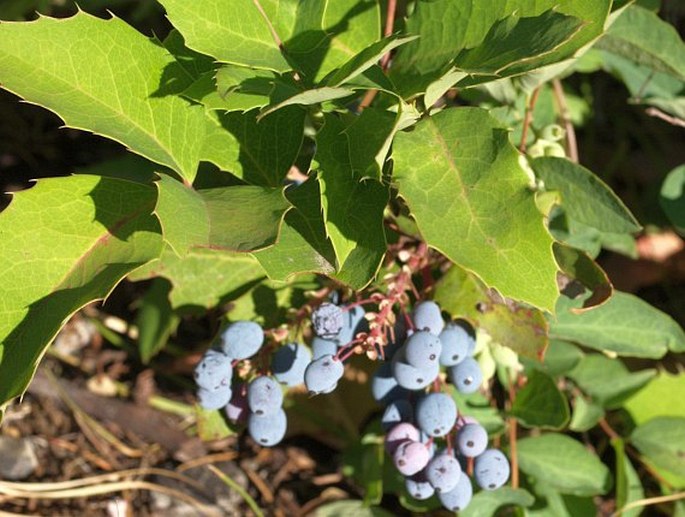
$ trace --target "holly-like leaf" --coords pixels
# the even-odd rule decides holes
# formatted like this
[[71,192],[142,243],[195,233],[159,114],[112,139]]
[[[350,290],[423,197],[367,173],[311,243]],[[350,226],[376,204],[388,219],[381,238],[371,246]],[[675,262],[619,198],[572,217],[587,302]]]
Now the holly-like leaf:
[[317,149],[315,158],[319,164],[322,206],[326,230],[336,254],[339,276],[343,282],[357,285],[371,280],[378,270],[386,249],[386,245],[383,220],[383,212],[388,200],[388,190],[377,181],[370,179],[364,180],[356,174],[350,157],[353,152],[344,133],[345,127],[338,117],[328,113],[325,117],[325,124],[316,137]]
[[685,332],[672,318],[633,295],[616,291],[611,299],[602,305],[581,313],[571,311],[581,303],[565,297],[560,297],[557,307],[556,317],[550,317],[550,337],[577,342],[585,346],[598,350],[608,350],[624,356],[658,358],[662,357],[668,350],[677,351],[685,351]]
[[251,184],[272,187],[281,187],[286,175],[298,155],[303,140],[304,130],[305,112],[297,107],[289,107],[260,120],[256,119],[256,112],[240,113],[214,114],[214,127],[210,138],[205,143],[203,158]]
[[455,318],[466,318],[479,327],[483,328],[497,343],[509,347],[522,356],[536,360],[540,359],[548,343],[546,319],[541,311],[520,305],[493,295],[478,279],[454,265],[436,284],[434,299],[441,307]]
[[[297,11],[291,34],[283,40],[286,51],[305,77],[306,82],[313,84],[320,82],[323,78],[346,63],[380,39],[381,15],[379,3],[375,0],[322,0],[315,2],[300,2],[295,0]],[[277,19],[281,17],[283,0],[271,0],[267,3],[279,7]],[[267,11],[276,14],[276,8]]]
[[[509,73],[521,73],[540,66],[552,64],[567,59],[602,33],[611,3],[607,0],[546,0],[531,3],[523,0],[504,2],[496,0],[436,0],[417,2],[414,11],[407,20],[405,32],[409,35],[420,35],[419,39],[400,48],[393,60],[391,76],[405,97],[423,92],[428,85],[448,74],[457,56],[466,49],[473,49],[481,45],[495,24],[515,14],[523,18],[537,17],[554,8],[556,15],[546,14],[550,17],[564,15],[581,20],[582,27],[559,45],[549,45],[546,52],[540,48],[541,55],[533,56],[531,61],[524,60],[517,64],[524,52],[517,56],[509,55],[511,62]],[[443,83],[448,86],[465,78],[458,74],[445,77]],[[540,33],[544,34],[546,27],[541,26]],[[551,34],[552,38],[546,41],[551,42],[555,35]],[[564,26],[568,23],[559,19]]]
[[273,246],[254,254],[271,279],[285,281],[291,276],[299,273],[312,272],[330,275],[335,274],[335,253],[327,236],[322,216],[319,180],[313,176],[299,186],[287,190],[286,195],[294,207],[286,214],[277,243]]
[[[183,34],[188,47],[201,53],[209,55],[222,62],[283,72],[291,69],[272,33],[274,28],[257,1],[251,0],[236,0],[229,3],[221,0],[199,0],[191,3],[180,0],[163,0],[162,3],[172,24]],[[287,10],[294,6],[293,2],[283,2],[288,5]],[[264,2],[270,4],[278,2]]]
[[641,227],[637,221],[620,199],[601,179],[585,168],[566,159],[553,157],[542,157],[531,161],[531,165],[539,178],[543,180],[546,190],[557,190],[561,193],[562,205],[569,218],[604,232],[623,233],[633,233],[639,231]]
[[597,43],[597,47],[614,53],[646,66],[656,71],[668,73],[681,80],[685,80],[685,44],[674,27],[663,20],[655,13],[637,5],[632,5],[625,9],[609,28],[607,32]]
[[565,435],[557,433],[548,433],[540,436],[524,438],[518,442],[518,459],[521,470],[536,480],[542,481],[562,493],[580,496],[588,496],[606,493],[611,485],[611,478],[609,470],[596,456],[577,441]]
[[552,242],[528,185],[528,177],[519,164],[517,152],[510,143],[507,132],[484,110],[477,108],[460,108],[445,110],[418,123],[412,131],[396,135],[393,149],[394,171],[393,176],[399,187],[399,193],[406,201],[425,241],[457,264],[480,277],[487,285],[498,290],[503,296],[528,303],[544,310],[553,311],[558,294],[556,279],[557,268],[552,251]]
[[159,256],[162,244],[159,224],[152,214],[156,195],[153,187],[133,182],[94,176],[81,175],[69,177],[41,180],[32,189],[15,194],[10,205],[0,215],[0,239],[3,243],[0,262],[0,406],[24,392],[47,346],[71,314],[92,301],[105,298],[118,282],[131,271]]
[[76,16],[66,19],[41,18],[31,23],[0,23],[0,84],[30,102],[43,106],[59,115],[68,126],[93,132],[120,142],[135,152],[153,161],[169,167],[191,182],[195,176],[207,123],[200,107],[191,105],[174,94],[189,84],[190,79],[177,62],[161,45],[143,35],[119,19],[102,20],[79,11]]
[[553,429],[561,429],[569,422],[570,413],[566,397],[560,392],[552,378],[539,371],[533,371],[530,375],[526,384],[517,394],[511,409],[511,414],[524,425],[530,427],[539,427]]
[[552,9],[538,16],[522,17],[517,12],[495,23],[489,31],[482,43],[475,47],[461,51],[455,60],[455,66],[460,70],[473,74],[500,76],[510,75],[514,72],[528,71],[540,66],[546,55],[556,50],[564,43],[570,40],[582,27],[582,21],[572,16],[567,16]]
[[173,310],[203,313],[208,309],[233,299],[264,277],[264,271],[256,260],[249,254],[207,249],[192,249],[181,258],[167,245],[160,258],[149,263],[129,276],[128,280],[137,281],[160,277],[168,279],[172,287],[168,297]]
[[165,175],[156,184],[159,190],[158,201],[155,212],[161,223],[165,241],[182,257],[190,248],[208,248],[229,251],[247,252],[267,247],[275,243],[284,216],[290,205],[280,189],[242,185],[199,190],[195,190]]

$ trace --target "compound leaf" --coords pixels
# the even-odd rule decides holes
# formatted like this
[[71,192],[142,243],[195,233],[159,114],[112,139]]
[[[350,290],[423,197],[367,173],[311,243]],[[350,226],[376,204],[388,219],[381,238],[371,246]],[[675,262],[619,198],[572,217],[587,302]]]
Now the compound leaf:
[[0,23],[0,84],[30,102],[46,107],[60,116],[68,126],[93,132],[120,142],[135,152],[153,161],[171,168],[191,183],[195,176],[207,123],[200,107],[191,105],[174,94],[189,84],[190,78],[174,58],[162,45],[146,37],[119,19],[102,20],[79,11],[74,17],[66,19],[41,18],[31,23]]
[[457,264],[480,277],[487,285],[496,289],[504,296],[528,303],[544,310],[553,311],[558,294],[556,279],[557,268],[552,251],[552,239],[546,229],[528,185],[528,177],[519,164],[517,152],[510,143],[507,132],[484,110],[477,108],[460,108],[445,110],[418,123],[411,132],[396,134],[394,145],[394,179],[399,187],[399,193],[406,201],[426,242]]
[[280,189],[244,185],[199,190],[195,190],[165,175],[156,183],[159,191],[158,201],[155,211],[161,223],[165,241],[182,257],[190,248],[207,248],[243,252],[252,251],[273,245],[276,241],[283,218],[290,205]]
[[32,189],[16,194],[8,208],[0,214],[0,239],[3,243],[0,261],[0,405],[22,394],[29,382],[47,346],[70,315],[91,301],[105,298],[118,282],[131,271],[159,256],[162,246],[159,223],[152,214],[156,195],[153,187],[129,181],[84,175],[42,180]]

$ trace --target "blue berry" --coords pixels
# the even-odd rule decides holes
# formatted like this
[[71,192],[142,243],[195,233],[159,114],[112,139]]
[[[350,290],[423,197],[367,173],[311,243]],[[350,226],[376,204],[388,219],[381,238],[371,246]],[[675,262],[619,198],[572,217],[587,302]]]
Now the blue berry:
[[418,368],[405,362],[404,347],[394,355],[391,363],[392,367],[393,375],[399,385],[404,388],[410,390],[420,390],[428,386],[436,379],[439,374],[439,363],[436,361],[426,368]]
[[431,485],[426,479],[425,470],[405,479],[405,487],[410,496],[418,500],[425,500],[431,497],[435,493],[435,489]]
[[437,493],[448,492],[452,490],[457,484],[462,474],[462,469],[457,459],[451,454],[444,452],[430,460],[425,470],[426,478],[433,487]]
[[258,415],[252,412],[248,418],[248,432],[253,439],[259,444],[263,446],[272,446],[277,444],[282,440],[285,435],[287,424],[287,416],[282,408],[274,413],[266,415]]
[[325,355],[334,355],[337,353],[338,345],[337,341],[322,338],[318,336],[315,336],[312,341],[312,358],[317,359]]
[[439,306],[434,301],[422,301],[415,306],[413,312],[413,318],[414,324],[417,330],[426,330],[437,337],[444,328],[444,323]]
[[451,431],[456,421],[457,415],[457,406],[453,399],[448,395],[444,393],[431,393],[419,399],[416,409],[416,422],[420,429],[430,436],[436,437],[440,437],[444,436]]
[[220,389],[231,386],[232,372],[231,359],[221,352],[213,349],[208,349],[196,366],[194,372],[194,378],[198,386],[203,389],[211,391]]
[[387,404],[393,400],[404,397],[408,392],[398,384],[393,375],[391,363],[387,362],[382,364],[376,371],[372,377],[371,388],[373,398],[378,402]]
[[393,455],[393,461],[398,471],[405,476],[411,476],[425,468],[429,460],[429,452],[427,448],[423,443],[416,441],[405,441],[398,446]]
[[234,423],[244,423],[247,419],[249,411],[246,394],[246,390],[243,389],[244,385],[239,385],[233,391],[233,395],[225,408],[226,415],[229,420]]
[[327,339],[332,339],[337,337],[343,325],[344,311],[338,306],[331,303],[323,303],[313,311],[311,319],[313,329],[317,336]]
[[388,404],[381,419],[381,425],[384,431],[387,431],[395,425],[402,422],[411,422],[413,418],[413,408],[410,402],[405,399],[398,399]]
[[482,372],[480,366],[476,360],[471,357],[468,357],[458,364],[449,368],[450,378],[460,393],[468,394],[476,392],[479,388],[483,380]]
[[310,394],[326,393],[333,390],[344,373],[344,367],[343,362],[331,355],[325,355],[311,362],[307,367],[305,371],[305,384]]
[[510,473],[510,465],[505,455],[500,451],[496,449],[488,449],[475,459],[474,468],[474,477],[477,484],[482,488],[486,490],[494,490],[502,486],[508,480]]
[[266,415],[275,413],[281,408],[283,400],[283,393],[281,388],[277,381],[271,377],[265,376],[260,376],[251,381],[247,390],[247,399],[250,410],[257,415]]
[[363,307],[358,305],[345,310],[343,318],[343,325],[336,339],[338,346],[344,346],[353,341],[357,333],[367,330],[368,321],[364,318],[365,312]]
[[475,347],[475,340],[461,326],[450,324],[439,335],[442,345],[442,351],[440,357],[440,363],[444,366],[453,366],[463,361],[466,357],[471,356]]
[[438,363],[442,347],[441,342],[439,338],[426,331],[421,330],[414,333],[408,338],[404,346],[404,354],[407,363],[417,368],[424,369],[433,367],[434,363]]
[[246,359],[256,354],[262,346],[264,339],[263,329],[256,323],[249,321],[238,321],[228,326],[222,333],[220,339],[223,352],[232,360],[239,360]]
[[307,347],[299,343],[290,343],[278,349],[272,358],[271,367],[272,373],[279,382],[290,387],[303,383],[305,370],[311,360],[311,353]]
[[480,424],[465,424],[459,431],[457,437],[457,446],[461,454],[467,457],[474,457],[478,456],[486,450],[488,443],[488,438],[487,431]]
[[408,441],[419,441],[420,437],[420,432],[415,426],[407,422],[403,422],[392,427],[385,435],[385,446],[388,453],[392,456],[401,443]]
[[198,402],[201,407],[206,410],[217,410],[227,405],[231,399],[232,393],[230,386],[226,386],[216,390],[207,390],[200,387],[197,391]]
[[461,475],[455,487],[451,491],[438,493],[438,497],[441,503],[447,510],[457,512],[463,510],[467,507],[471,500],[473,492],[471,481],[467,475]]

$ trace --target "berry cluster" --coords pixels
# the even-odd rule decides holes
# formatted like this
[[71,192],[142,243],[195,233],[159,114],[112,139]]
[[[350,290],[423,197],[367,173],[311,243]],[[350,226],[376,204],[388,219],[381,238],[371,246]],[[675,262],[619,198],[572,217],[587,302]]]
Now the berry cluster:
[[[385,359],[374,375],[371,385],[373,398],[385,406],[381,421],[385,433],[385,446],[397,469],[405,478],[406,487],[410,495],[422,501],[436,494],[446,509],[454,511],[466,508],[472,497],[471,473],[478,487],[488,490],[496,489],[506,482],[510,473],[509,461],[499,450],[489,449],[487,431],[474,420],[461,415],[441,375],[444,366],[449,380],[459,392],[467,394],[478,390],[483,379],[479,364],[473,357],[475,342],[473,328],[465,321],[444,323],[439,305],[430,301],[417,303],[411,315],[404,313],[403,286],[399,280],[393,297],[377,296],[369,300],[341,306],[326,301],[311,312],[311,325],[314,335],[310,348],[300,343],[264,346],[264,331],[258,324],[241,320],[228,326],[220,335],[215,346],[206,352],[195,371],[200,406],[209,410],[224,408],[229,419],[235,423],[246,423],[249,435],[260,445],[273,446],[281,441],[286,431],[287,421],[283,406],[283,388],[304,384],[311,395],[330,393],[335,389],[344,372],[344,361],[354,353],[365,353],[372,358]],[[233,371],[238,363],[256,357],[242,369],[233,384]],[[398,302],[404,316],[397,320],[390,309]],[[378,306],[378,312],[366,312],[362,305],[368,301]]]
[[240,361],[252,358],[261,351],[264,340],[264,331],[257,323],[246,321],[238,321],[227,327],[220,335],[214,347],[208,350],[195,368],[195,380],[198,386],[197,394],[199,403],[204,409],[213,410],[225,408],[228,419],[235,423],[247,423],[248,434],[258,443],[264,446],[273,446],[280,442],[285,434],[287,426],[287,417],[282,407],[283,399],[283,391],[280,384],[293,385],[303,382],[304,370],[310,358],[309,350],[301,344],[291,344],[283,346],[272,357],[272,376],[257,374],[247,383],[238,382],[232,387],[233,369]]
[[[472,484],[465,472],[472,472],[478,486],[488,491],[504,485],[510,475],[509,462],[501,451],[487,448],[488,438],[486,430],[474,420],[459,415],[455,400],[443,390],[444,386],[440,374],[442,366],[447,369],[448,377],[457,390],[466,394],[475,392],[482,383],[482,375],[479,365],[472,356],[475,346],[472,329],[464,322],[444,323],[439,306],[433,302],[425,301],[416,305],[411,318],[407,317],[408,330],[397,329],[398,346],[387,347],[391,357],[375,373],[371,387],[374,398],[386,406],[381,423],[386,432],[385,441],[386,449],[398,471],[404,476],[407,490],[412,497],[422,501],[436,494],[445,508],[454,511],[466,508],[472,497]],[[445,447],[438,451],[436,439],[445,440]]]

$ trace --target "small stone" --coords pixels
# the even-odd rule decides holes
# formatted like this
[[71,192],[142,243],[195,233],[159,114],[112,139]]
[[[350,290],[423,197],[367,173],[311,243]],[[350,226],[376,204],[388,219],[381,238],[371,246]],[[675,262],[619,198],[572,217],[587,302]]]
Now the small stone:
[[0,463],[0,478],[15,481],[27,479],[34,472],[38,465],[38,459],[35,452],[33,444],[30,439],[24,438],[16,438],[5,436],[0,436]]

